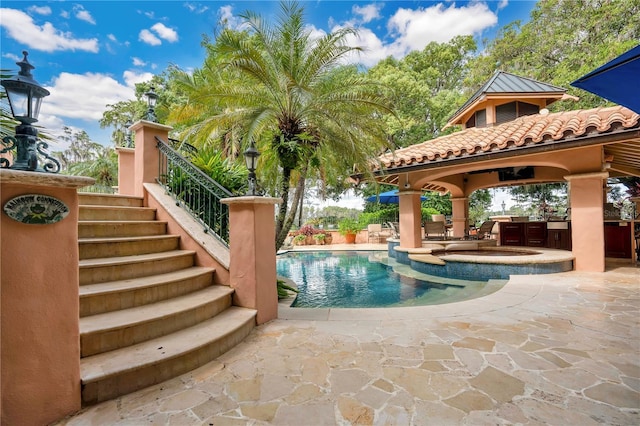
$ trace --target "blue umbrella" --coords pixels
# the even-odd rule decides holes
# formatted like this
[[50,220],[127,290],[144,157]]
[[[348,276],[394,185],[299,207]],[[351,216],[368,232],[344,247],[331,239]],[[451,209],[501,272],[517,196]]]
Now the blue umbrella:
[[[374,195],[367,197],[366,200],[368,202],[378,202],[378,201],[382,204],[398,204],[399,202],[398,190],[394,190],[381,193],[378,196]],[[421,201],[426,201],[427,197],[421,195]]]
[[606,99],[626,107],[640,114],[640,84],[637,83],[640,76],[640,44],[609,62],[571,83],[571,85],[598,95]]

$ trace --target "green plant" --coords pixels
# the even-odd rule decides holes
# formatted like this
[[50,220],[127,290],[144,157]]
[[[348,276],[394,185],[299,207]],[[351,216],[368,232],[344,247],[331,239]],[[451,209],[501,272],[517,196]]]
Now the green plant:
[[302,234],[297,234],[299,235],[295,235],[293,239],[293,243],[296,245],[303,245],[306,239],[306,235]]
[[343,218],[338,224],[338,229],[340,234],[343,235],[351,234],[355,234],[359,233],[362,229],[362,225],[361,225],[360,221],[350,218]]
[[277,280],[277,289],[278,299],[284,299],[289,297],[290,296],[289,292],[298,293],[299,291],[295,288],[286,284],[283,280]]
[[313,239],[318,243],[323,243],[325,240],[325,234],[323,233],[318,233],[313,235]]
[[299,228],[299,230],[295,232],[298,235],[313,236],[319,233],[321,231],[313,227],[314,226],[310,224],[306,224]]

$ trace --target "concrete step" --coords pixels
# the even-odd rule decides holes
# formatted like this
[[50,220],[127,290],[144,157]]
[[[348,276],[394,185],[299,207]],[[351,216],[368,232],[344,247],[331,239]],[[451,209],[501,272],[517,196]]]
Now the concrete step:
[[166,222],[154,221],[80,221],[78,224],[78,238],[94,238],[117,237],[131,237],[149,235],[162,235],[166,233]]
[[193,266],[195,252],[188,250],[174,250],[166,252],[108,258],[86,259],[79,261],[79,277],[80,285],[94,284],[142,277],[175,271]]
[[80,317],[99,314],[106,312],[115,311],[153,303],[190,293],[212,285],[214,268],[195,266],[190,268],[167,273],[130,279],[93,284],[80,286]]
[[143,207],[143,197],[128,196],[116,194],[81,193],[78,193],[80,205],[93,205],[116,206]]
[[146,221],[155,220],[156,209],[147,207],[112,206],[92,205],[79,205],[79,221],[104,221],[108,220],[125,221]]
[[130,346],[189,327],[213,317],[231,306],[231,296],[234,290],[225,286],[215,285],[189,294],[151,304],[118,311],[89,316],[80,319],[80,333],[81,357],[86,357]]
[[242,341],[254,327],[256,314],[254,310],[232,306],[213,318],[183,330],[124,348],[88,357],[81,359],[82,400],[87,405],[111,399],[163,381],[197,368],[214,359]]
[[85,259],[124,256],[153,253],[165,251],[178,250],[180,238],[176,235],[151,235],[153,236],[131,237],[105,238],[87,238],[79,239],[79,259]]

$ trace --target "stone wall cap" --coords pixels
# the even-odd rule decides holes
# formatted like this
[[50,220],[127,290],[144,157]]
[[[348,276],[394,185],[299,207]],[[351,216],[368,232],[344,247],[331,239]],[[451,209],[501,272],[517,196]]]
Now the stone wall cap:
[[239,196],[241,197],[236,197],[221,199],[221,203],[226,204],[273,204],[273,205],[277,204],[282,203],[282,199],[280,198],[267,197],[257,196]]
[[140,120],[136,122],[129,128],[134,132],[136,131],[140,128],[145,127],[149,127],[168,131],[173,130],[173,127],[165,125],[155,122],[144,120]]
[[0,183],[9,183],[24,184],[40,186],[67,187],[72,188],[79,188],[95,184],[95,179],[89,177],[64,175],[52,173],[35,172],[14,170],[10,169],[0,169]]

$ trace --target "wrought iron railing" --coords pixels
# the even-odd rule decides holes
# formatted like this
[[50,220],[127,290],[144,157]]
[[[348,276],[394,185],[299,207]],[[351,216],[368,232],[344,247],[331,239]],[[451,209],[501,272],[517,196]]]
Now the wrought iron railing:
[[115,194],[117,192],[115,188],[111,186],[101,185],[92,185],[90,186],[86,186],[78,189],[78,192],[91,193],[111,194]]
[[186,210],[193,218],[203,225],[204,231],[212,234],[227,246],[229,242],[229,213],[228,206],[220,202],[221,199],[232,197],[231,193],[195,166],[187,159],[161,139],[156,137],[159,154],[159,174],[158,182],[176,202],[180,206]]

